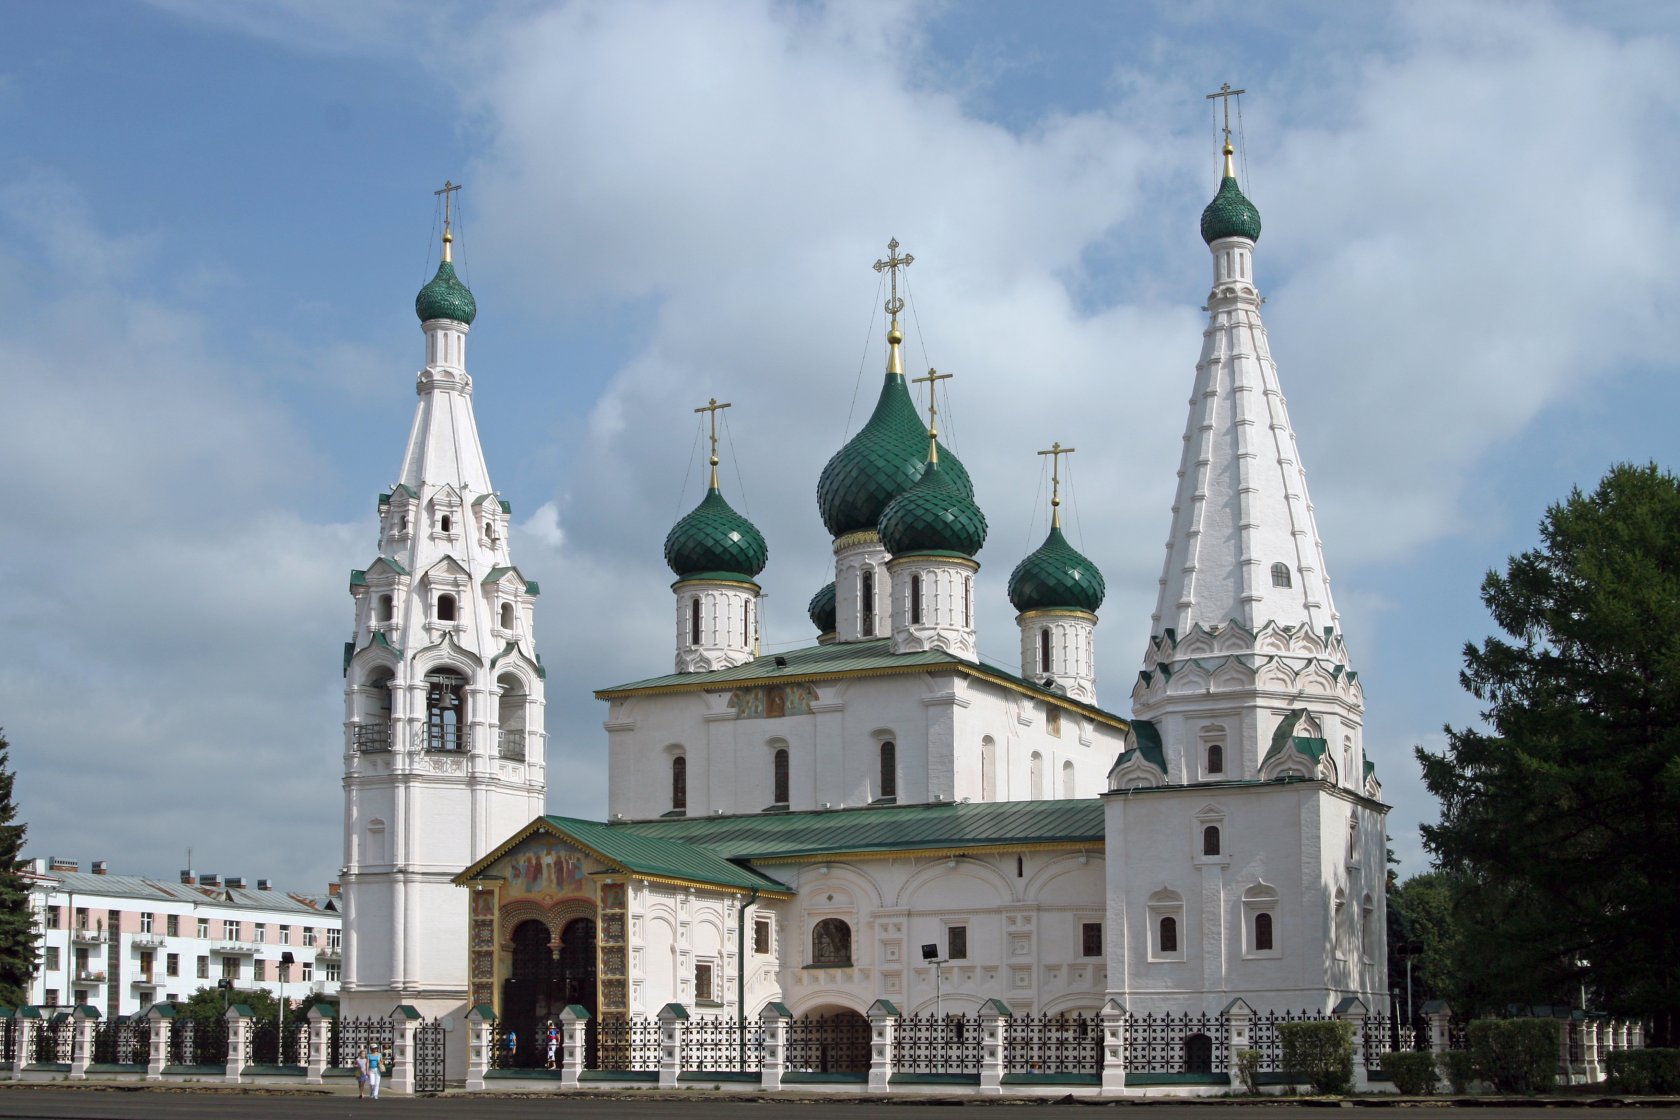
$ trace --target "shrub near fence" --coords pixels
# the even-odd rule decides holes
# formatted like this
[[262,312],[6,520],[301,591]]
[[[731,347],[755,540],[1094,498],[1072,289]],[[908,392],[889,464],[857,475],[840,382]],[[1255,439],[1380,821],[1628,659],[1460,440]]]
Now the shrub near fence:
[[1522,1094],[1551,1092],[1555,1084],[1564,1025],[1557,1019],[1525,1018],[1500,1020],[1488,1019],[1472,1021],[1468,1031],[1471,1059],[1477,1076],[1491,1083],[1498,1092]]
[[1283,1063],[1286,1069],[1306,1079],[1318,1093],[1339,1094],[1347,1092],[1353,1081],[1354,1028],[1352,1023],[1338,1020],[1311,1021],[1282,1023],[1277,1028],[1282,1043]]
[[1382,1055],[1381,1068],[1389,1077],[1398,1093],[1409,1096],[1434,1094],[1437,1085],[1436,1056],[1430,1052],[1404,1052],[1396,1051]]
[[1628,1094],[1680,1094],[1680,1049],[1613,1050],[1607,1056],[1609,1086],[1610,1092]]

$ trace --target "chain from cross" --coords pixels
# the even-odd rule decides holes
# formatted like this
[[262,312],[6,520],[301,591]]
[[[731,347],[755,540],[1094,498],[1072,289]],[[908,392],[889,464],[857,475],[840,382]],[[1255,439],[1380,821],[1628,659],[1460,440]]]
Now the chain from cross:
[[451,196],[461,189],[461,185],[453,183],[446,179],[445,186],[434,192],[434,196],[442,196],[444,207],[444,228],[446,232],[451,228]]
[[872,268],[879,273],[885,270],[891,270],[891,295],[885,306],[885,310],[892,316],[896,317],[902,311],[904,304],[897,293],[899,268],[906,268],[914,262],[914,256],[908,253],[900,256],[896,253],[901,244],[894,238],[889,241],[887,259],[877,259]]
[[708,413],[710,422],[710,450],[709,463],[711,470],[710,485],[712,489],[718,489],[718,480],[717,469],[719,462],[717,451],[717,413],[732,406],[730,402],[719,403],[715,397],[709,399],[708,404],[694,409],[694,413]]
[[1224,121],[1223,130],[1225,141],[1229,145],[1231,134],[1229,119],[1230,98],[1246,93],[1245,89],[1232,89],[1229,83],[1223,83],[1218,92],[1207,94],[1206,99],[1221,99],[1223,103],[1223,109]]
[[937,440],[936,417],[937,413],[936,398],[937,382],[955,377],[954,373],[941,373],[931,367],[926,376],[911,379],[912,384],[928,383],[930,387],[929,414],[929,432],[930,440]]
[[1038,456],[1052,456],[1052,479],[1053,489],[1052,498],[1053,524],[1059,526],[1059,465],[1061,456],[1073,454],[1076,449],[1070,447],[1064,448],[1058,441],[1053,443],[1052,448],[1038,451]]

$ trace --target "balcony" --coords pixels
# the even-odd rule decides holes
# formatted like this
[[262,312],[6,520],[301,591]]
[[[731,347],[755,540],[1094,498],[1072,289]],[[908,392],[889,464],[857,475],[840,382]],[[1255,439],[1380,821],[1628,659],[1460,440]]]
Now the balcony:
[[514,730],[497,730],[497,747],[499,757],[506,760],[519,761],[526,761],[526,746],[527,732],[521,728]]
[[143,932],[132,935],[130,944],[136,949],[161,949],[165,943],[163,935]]
[[230,940],[219,940],[211,946],[210,952],[228,955],[244,955],[255,956],[259,951],[259,945],[228,939]]
[[87,968],[77,968],[75,974],[77,983],[90,984],[102,984],[106,982],[107,976],[106,971]]
[[133,986],[144,987],[152,987],[156,985],[155,973],[146,972],[138,974],[131,978],[130,984]]
[[101,945],[106,943],[107,937],[104,928],[75,928],[70,931],[70,939],[74,944],[85,945]]
[[363,753],[388,752],[392,749],[390,724],[381,720],[380,722],[358,723],[353,726],[353,745],[356,750]]

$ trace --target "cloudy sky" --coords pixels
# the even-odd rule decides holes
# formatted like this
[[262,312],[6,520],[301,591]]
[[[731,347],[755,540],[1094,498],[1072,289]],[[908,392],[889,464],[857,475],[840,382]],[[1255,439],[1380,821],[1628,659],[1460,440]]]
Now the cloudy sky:
[[1431,814],[1410,750],[1477,716],[1457,682],[1460,646],[1489,632],[1479,579],[1532,542],[1545,505],[1625,459],[1675,466],[1680,389],[1671,324],[1679,290],[1675,137],[1680,137],[1680,8],[1665,4],[767,3],[399,4],[392,0],[160,0],[152,4],[14,4],[0,77],[0,306],[4,306],[0,702],[32,853],[109,859],[117,871],[168,876],[187,864],[317,890],[340,863],[341,646],[351,630],[346,575],[375,554],[375,498],[397,472],[423,349],[412,296],[435,266],[435,187],[464,181],[459,259],[481,307],[470,345],[476,408],[493,478],[516,510],[515,560],[543,585],[537,636],[547,664],[551,811],[595,816],[604,802],[603,712],[591,689],[669,670],[672,621],[662,537],[701,494],[694,405],[730,399],[724,490],[768,537],[766,646],[806,644],[805,602],[833,573],[813,494],[820,467],[864,419],[879,383],[878,258],[894,235],[913,253],[908,362],[957,371],[947,425],[992,525],[981,577],[983,656],[1013,668],[1019,653],[1003,581],[1045,529],[1040,446],[1074,444],[1072,533],[1110,582],[1099,635],[1101,700],[1122,712],[1146,642],[1210,272],[1196,217],[1217,184],[1217,130],[1206,91],[1240,85],[1245,185],[1266,221],[1255,264],[1351,652],[1367,686],[1367,748],[1395,808],[1390,827],[1406,873],[1424,869],[1415,824]]

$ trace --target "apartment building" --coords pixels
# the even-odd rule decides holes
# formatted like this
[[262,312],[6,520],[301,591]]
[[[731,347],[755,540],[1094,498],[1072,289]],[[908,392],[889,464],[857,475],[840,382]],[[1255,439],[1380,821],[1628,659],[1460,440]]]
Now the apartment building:
[[30,904],[40,930],[39,968],[31,987],[30,1002],[36,1005],[92,1005],[107,1017],[142,1012],[155,1003],[185,1000],[195,991],[229,979],[243,989],[262,988],[294,999],[310,992],[336,996],[341,966],[342,925],[335,882],[323,896],[276,891],[268,879],[258,879],[252,888],[243,877],[181,872],[177,882],[109,873],[106,861],[96,859],[84,873],[77,861],[53,858],[27,860],[22,871],[30,884]]

